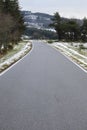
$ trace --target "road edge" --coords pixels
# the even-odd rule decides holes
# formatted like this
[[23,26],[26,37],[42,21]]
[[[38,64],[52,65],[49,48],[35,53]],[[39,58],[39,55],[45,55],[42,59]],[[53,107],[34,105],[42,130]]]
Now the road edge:
[[83,71],[86,73],[87,73],[87,71],[80,65],[68,56],[62,52],[60,52],[62,51],[56,48],[57,47],[52,46],[47,43],[46,44],[51,47],[57,51],[70,61],[78,67]]
[[[1,73],[0,71],[0,76],[1,76],[7,72],[13,67],[25,58],[31,51],[33,47],[32,42],[31,41],[27,42],[31,44],[30,45],[28,49],[27,48],[27,52],[22,55],[17,59],[16,58],[15,63],[14,61],[10,63],[12,64],[10,64],[4,69],[2,69]],[[19,52],[18,51],[18,53],[19,53]]]

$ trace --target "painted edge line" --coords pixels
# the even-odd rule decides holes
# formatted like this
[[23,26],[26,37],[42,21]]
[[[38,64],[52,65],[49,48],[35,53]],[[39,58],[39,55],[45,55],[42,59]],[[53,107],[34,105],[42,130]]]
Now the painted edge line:
[[65,57],[74,64],[86,73],[87,73],[87,71],[77,63],[68,56],[63,53],[55,47],[48,44],[46,45],[48,45],[56,50]]
[[33,49],[33,44],[32,46],[28,53],[26,54],[21,58],[14,63],[2,72],[1,72],[0,76],[4,75],[6,73],[11,69],[17,64],[21,61],[31,53]]

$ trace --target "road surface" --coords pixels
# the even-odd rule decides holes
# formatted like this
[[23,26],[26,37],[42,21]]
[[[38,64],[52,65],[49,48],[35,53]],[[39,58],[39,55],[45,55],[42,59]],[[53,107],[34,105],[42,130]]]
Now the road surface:
[[0,130],[87,130],[87,74],[74,64],[66,58],[59,52],[47,45],[40,42],[34,41],[33,44],[33,48],[31,52],[24,58],[9,70],[1,76],[0,77]]

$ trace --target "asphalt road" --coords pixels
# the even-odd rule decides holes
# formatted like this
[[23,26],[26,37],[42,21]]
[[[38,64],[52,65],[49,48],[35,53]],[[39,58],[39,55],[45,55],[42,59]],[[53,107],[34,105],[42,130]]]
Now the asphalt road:
[[33,50],[23,59],[0,77],[0,130],[87,130],[87,74],[74,64],[57,51],[49,46],[44,44],[40,42],[34,42],[33,45]]

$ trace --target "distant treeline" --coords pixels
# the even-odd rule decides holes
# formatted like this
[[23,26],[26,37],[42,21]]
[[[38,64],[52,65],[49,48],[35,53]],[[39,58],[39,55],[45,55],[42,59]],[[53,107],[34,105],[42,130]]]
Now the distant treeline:
[[9,48],[12,48],[14,44],[17,44],[20,40],[21,36],[23,33],[25,28],[23,18],[21,14],[18,2],[18,0],[0,0],[0,53],[6,52]]
[[45,30],[34,28],[27,28],[25,32],[25,35],[29,36],[31,40],[32,39],[57,39],[57,35],[56,32],[48,31],[50,30]]
[[76,41],[87,42],[87,19],[85,18],[84,17],[83,22],[81,26],[78,22],[73,19],[69,19],[66,21],[62,20],[62,19],[57,11],[54,15],[54,17],[52,19],[53,23],[49,25],[52,27],[56,30],[57,34],[59,40],[70,41]]

